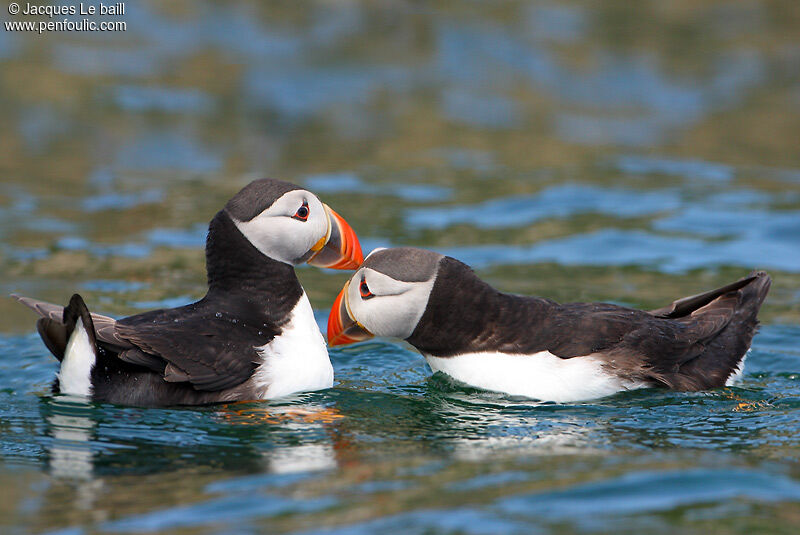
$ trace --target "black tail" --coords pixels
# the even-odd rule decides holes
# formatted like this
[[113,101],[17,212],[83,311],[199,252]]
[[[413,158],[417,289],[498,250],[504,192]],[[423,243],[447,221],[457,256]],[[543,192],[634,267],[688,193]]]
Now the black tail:
[[96,351],[97,343],[93,321],[87,306],[79,294],[73,294],[68,305],[65,308],[63,312],[63,323],[66,327],[67,337],[68,341],[76,326],[78,319],[81,319],[89,337],[90,342]]
[[[772,281],[767,273],[760,271],[751,273],[746,284],[740,288],[724,294],[704,307],[708,309],[710,314],[716,314],[715,303],[719,302],[723,308],[725,300],[733,305],[733,312],[723,329],[705,342],[705,350],[696,357],[680,366],[679,374],[683,379],[682,390],[700,390],[724,386],[729,378],[739,369],[743,359],[750,346],[759,324],[757,314],[768,293]],[[700,308],[695,314],[705,312]]]
[[40,318],[36,324],[39,334],[45,345],[50,351],[59,361],[63,360],[68,338],[66,329],[63,323],[49,318]]
[[50,317],[40,318],[37,322],[37,329],[45,345],[59,361],[63,360],[67,345],[79,318],[81,319],[91,342],[96,352],[97,344],[93,321],[87,306],[80,295],[74,293],[69,303],[64,309],[61,321]]

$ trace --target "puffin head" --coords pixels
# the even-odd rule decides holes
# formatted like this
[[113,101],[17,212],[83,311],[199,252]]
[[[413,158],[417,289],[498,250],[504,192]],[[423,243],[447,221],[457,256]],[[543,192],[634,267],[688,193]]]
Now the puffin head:
[[416,248],[375,249],[344,286],[334,302],[329,318],[327,330],[329,346],[342,345],[367,339],[373,336],[381,336],[405,339],[411,336],[425,311],[439,270],[440,263],[444,256],[435,252]]
[[362,263],[363,257],[360,245],[355,233],[347,222],[314,194],[293,184],[273,179],[260,179],[250,183],[229,200],[224,209],[243,236],[266,257],[285,263],[295,265],[305,262],[320,267],[339,269],[355,269]]

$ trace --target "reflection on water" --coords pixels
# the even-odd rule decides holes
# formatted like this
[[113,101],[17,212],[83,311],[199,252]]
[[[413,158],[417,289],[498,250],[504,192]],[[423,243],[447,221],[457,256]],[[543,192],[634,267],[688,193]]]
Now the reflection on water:
[[[645,390],[575,405],[538,404],[465,388],[430,373],[420,356],[405,345],[376,340],[332,351],[337,383],[333,389],[273,403],[187,409],[142,409],[89,404],[47,395],[57,365],[33,332],[33,318],[9,300],[0,300],[0,531],[317,532],[321,525],[343,533],[403,532],[738,532],[770,526],[790,533],[796,524],[797,478],[800,285],[800,18],[794,0],[593,4],[567,1],[408,5],[353,2],[277,5],[220,2],[126,2],[125,34],[57,32],[42,35],[0,31],[0,293],[18,292],[62,303],[78,289],[93,309],[118,316],[191,302],[205,293],[203,248],[207,223],[235,190],[262,175],[289,179],[313,190],[354,225],[366,250],[387,245],[420,245],[458,256],[503,290],[540,294],[562,300],[605,300],[653,308],[742,276],[753,267],[770,269],[774,283],[742,382],[735,387],[697,395]],[[321,325],[344,276],[338,272],[305,268],[298,270]]]
[[50,470],[54,477],[59,478],[82,480],[91,480],[93,473],[93,453],[89,445],[95,425],[91,418],[91,405],[84,399],[74,396],[57,396],[49,407],[50,413],[46,418],[53,441],[50,450]]
[[637,175],[659,174],[676,176],[694,180],[705,180],[717,182],[725,182],[732,179],[735,171],[733,167],[727,165],[696,160],[679,160],[667,158],[657,158],[642,156],[626,155],[617,158],[616,165],[622,172]]
[[463,223],[485,228],[505,227],[510,228],[552,218],[569,218],[583,213],[600,214],[624,218],[646,216],[676,209],[680,204],[680,198],[676,191],[664,190],[641,192],[613,189],[603,189],[586,185],[566,184],[545,189],[534,196],[518,196],[499,198],[475,205],[462,205],[450,208],[420,208],[410,211],[407,222],[411,227],[442,229],[454,224]]
[[[788,478],[741,470],[692,470],[671,472],[630,474],[596,484],[581,485],[567,490],[543,495],[520,496],[504,500],[498,505],[501,510],[510,514],[559,519],[574,519],[577,514],[579,526],[594,529],[609,529],[607,517],[650,512],[667,511],[690,504],[726,501],[747,495],[759,502],[797,501],[800,497],[800,484]],[[664,489],[672,489],[671,499],[664,500]]]
[[[756,227],[748,235],[736,240],[707,242],[699,239],[668,236],[656,236],[640,231],[606,230],[577,235],[562,239],[545,241],[529,246],[479,246],[450,248],[440,251],[478,268],[499,264],[530,264],[538,262],[553,262],[564,265],[605,266],[622,266],[635,265],[644,266],[670,273],[680,272],[712,266],[726,265],[741,267],[743,276],[754,267],[791,272],[800,272],[800,236],[790,229],[790,233],[765,235]],[[791,227],[797,227],[797,218],[792,218]],[[742,216],[746,221],[749,214],[745,212]],[[716,233],[729,233],[727,228]],[[709,219],[706,212],[701,219]]]
[[[5,459],[27,466],[47,465],[48,482],[32,484],[25,491],[39,503],[24,516],[41,530],[88,523],[112,531],[165,530],[225,523],[230,530],[305,530],[324,524],[368,532],[375,528],[427,530],[459,524],[466,509],[487,533],[511,522],[521,531],[568,522],[581,529],[587,523],[608,529],[625,518],[634,525],[655,521],[664,529],[695,524],[689,517],[670,521],[653,514],[686,506],[700,514],[709,507],[724,507],[733,498],[743,505],[734,518],[749,518],[752,505],[783,515],[781,504],[797,501],[797,485],[787,471],[792,450],[797,447],[798,403],[794,397],[800,361],[794,342],[800,333],[793,327],[767,327],[759,338],[740,387],[687,395],[647,389],[580,404],[538,403],[462,387],[438,375],[430,378],[420,356],[394,344],[373,341],[333,352],[338,384],[334,389],[270,403],[241,403],[197,409],[140,409],[91,404],[61,396],[38,400],[34,390],[45,388],[52,369],[39,370],[24,384],[3,392],[5,432],[0,442]],[[40,369],[44,354],[32,337],[14,341],[4,338],[3,355],[31,351],[23,360]],[[0,378],[7,385],[17,376],[17,368],[4,360]],[[21,473],[0,473],[1,480],[26,485]],[[27,411],[32,400],[39,410]]]
[[91,416],[92,409],[90,404],[81,397],[64,395],[55,397],[46,409],[47,430],[52,439],[48,452],[49,473],[57,483],[67,483],[71,490],[71,498],[60,506],[65,509],[74,509],[92,514],[98,507],[104,496],[104,481],[94,473],[94,452],[92,443],[96,435],[96,423]]
[[357,176],[351,173],[332,173],[307,177],[303,185],[318,194],[332,194],[353,193],[361,195],[379,196],[383,195],[398,197],[404,200],[421,202],[430,201],[442,202],[450,199],[452,195],[450,188],[423,184],[389,184],[379,185],[366,183]]
[[[246,519],[283,514],[310,512],[329,507],[336,502],[331,498],[303,500],[263,493],[267,488],[285,486],[307,478],[312,474],[334,470],[348,442],[335,430],[335,422],[344,417],[335,410],[316,403],[279,404],[268,408],[254,404],[237,404],[211,408],[197,420],[187,411],[166,411],[154,418],[140,410],[115,409],[88,403],[82,398],[59,396],[42,402],[42,411],[46,422],[48,471],[53,481],[44,494],[44,507],[72,517],[83,512],[96,521],[109,521],[104,528],[114,531],[173,529],[181,526],[200,525],[225,519],[232,511]],[[166,502],[143,500],[152,512],[141,514],[139,494],[147,488],[147,482],[131,480],[131,475],[153,473],[157,466],[159,484],[154,494],[175,493],[168,487],[185,477],[184,483],[177,483],[197,504],[177,507],[169,505],[186,497],[173,496]],[[219,481],[202,474],[218,463],[227,466],[230,474],[261,474],[255,478],[249,475]],[[114,504],[119,500],[134,500],[129,506],[131,515],[112,521],[118,513]],[[159,418],[177,421],[173,428],[155,425]],[[160,460],[148,467],[146,459],[153,455]],[[200,459],[205,468],[197,472],[192,468]],[[54,519],[43,519],[44,525]]]

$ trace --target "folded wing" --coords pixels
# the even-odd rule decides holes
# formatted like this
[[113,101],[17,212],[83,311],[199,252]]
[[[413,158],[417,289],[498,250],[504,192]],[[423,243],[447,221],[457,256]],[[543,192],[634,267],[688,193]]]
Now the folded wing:
[[[156,310],[129,317],[118,321],[110,317],[92,313],[98,344],[105,352],[132,365],[146,368],[161,375],[167,382],[185,382],[202,391],[219,391],[239,385],[251,376],[260,361],[254,342],[261,344],[268,343],[278,332],[266,325],[247,325],[209,309],[201,301],[188,306],[170,310]],[[36,325],[47,347],[59,359],[63,358],[66,340],[62,306],[17,295],[11,296],[41,316]]]

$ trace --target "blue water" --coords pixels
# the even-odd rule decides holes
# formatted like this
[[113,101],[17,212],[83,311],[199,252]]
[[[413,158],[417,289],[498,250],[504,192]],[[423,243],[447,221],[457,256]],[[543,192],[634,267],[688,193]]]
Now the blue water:
[[[203,244],[208,220],[239,187],[262,175],[283,178],[313,190],[354,226],[364,247],[411,245],[432,248],[463,260],[499,289],[567,301],[602,300],[650,309],[736,279],[754,268],[768,269],[774,281],[740,384],[700,394],[644,390],[576,404],[541,403],[468,388],[432,372],[412,347],[382,338],[330,351],[337,378],[334,388],[266,403],[155,409],[94,404],[49,393],[57,366],[35,333],[34,316],[9,299],[0,299],[0,527],[2,533],[526,533],[795,533],[800,509],[800,124],[800,25],[793,0],[712,3],[688,8],[678,1],[632,5],[549,2],[379,4],[364,2],[275,5],[200,1],[190,3],[126,1],[125,33],[0,33],[0,294],[14,292],[62,303],[78,290],[94,311],[118,316],[189,303],[205,293]],[[304,267],[297,269],[321,327],[347,273]]]
[[[126,532],[197,527],[238,531],[285,525],[315,530],[324,524],[349,532],[444,530],[448,532],[487,533],[508,529],[519,532],[562,526],[591,531],[651,526],[658,530],[692,526],[705,516],[733,525],[765,509],[780,515],[786,504],[800,500],[800,484],[793,479],[794,451],[798,448],[800,352],[791,347],[800,332],[796,327],[765,327],[748,360],[748,372],[739,386],[706,393],[680,394],[658,391],[639,391],[592,402],[567,405],[541,404],[463,388],[440,376],[430,377],[421,357],[404,347],[380,340],[332,352],[338,382],[333,389],[266,404],[251,403],[189,409],[143,409],[94,404],[47,394],[47,385],[56,368],[33,335],[2,338],[0,376],[4,429],[0,449],[7,466],[0,474],[6,484],[23,485],[20,518],[39,529],[52,528],[75,514],[101,530]],[[116,500],[130,501],[119,512]]]

